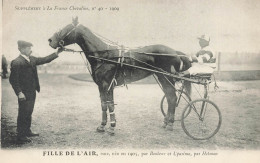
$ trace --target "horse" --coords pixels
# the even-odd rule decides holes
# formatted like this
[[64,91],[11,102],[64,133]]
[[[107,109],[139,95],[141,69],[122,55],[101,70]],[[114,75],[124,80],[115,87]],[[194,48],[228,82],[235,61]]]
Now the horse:
[[[72,23],[66,26],[62,29],[54,34],[48,41],[50,46],[55,49],[67,46],[75,43],[79,45],[90,65],[92,78],[98,87],[100,95],[102,112],[102,119],[101,123],[97,128],[98,133],[107,131],[110,135],[114,135],[116,126],[115,109],[114,98],[113,93],[115,86],[118,86],[140,80],[151,75],[156,75],[160,84],[162,87],[168,102],[168,110],[167,114],[164,118],[163,126],[166,130],[173,131],[174,116],[177,97],[175,91],[174,87],[176,80],[170,77],[167,77],[161,74],[136,68],[137,67],[126,66],[123,64],[129,64],[154,70],[159,69],[165,72],[173,73],[187,70],[191,65],[187,57],[182,57],[183,53],[182,53],[164,45],[151,45],[122,52],[122,48],[118,48],[118,46],[112,46],[106,43],[89,29],[78,22],[78,17],[72,19]],[[106,62],[103,60],[99,60],[98,58],[106,59],[121,63],[121,65],[116,63]],[[188,93],[190,88],[190,83],[186,81],[184,85]],[[106,129],[108,118],[108,112],[110,116],[110,126]],[[179,67],[183,64],[182,69]]]

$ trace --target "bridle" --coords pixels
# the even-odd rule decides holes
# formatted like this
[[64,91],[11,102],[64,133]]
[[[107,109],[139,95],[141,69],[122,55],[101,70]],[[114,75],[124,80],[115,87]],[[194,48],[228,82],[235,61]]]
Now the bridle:
[[[60,33],[56,32],[55,35],[56,33],[56,39],[57,37],[60,41],[59,40],[59,44],[63,49],[64,47],[64,39],[70,35],[73,31],[75,31],[75,29],[78,27],[79,23],[76,25],[75,26],[72,22],[73,28],[62,38],[60,37]],[[76,37],[76,31],[75,34]],[[74,38],[75,40],[75,36]]]

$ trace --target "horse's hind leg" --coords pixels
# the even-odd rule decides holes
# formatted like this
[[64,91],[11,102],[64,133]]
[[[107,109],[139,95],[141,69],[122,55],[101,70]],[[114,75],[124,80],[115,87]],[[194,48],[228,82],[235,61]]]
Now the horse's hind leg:
[[175,84],[173,80],[169,78],[165,78],[165,77],[161,75],[157,75],[160,82],[163,88],[163,90],[165,94],[168,104],[168,110],[167,114],[164,119],[164,126],[162,127],[166,127],[166,129],[171,131],[173,130],[173,126],[174,120],[175,109],[177,98],[175,91],[174,84]]

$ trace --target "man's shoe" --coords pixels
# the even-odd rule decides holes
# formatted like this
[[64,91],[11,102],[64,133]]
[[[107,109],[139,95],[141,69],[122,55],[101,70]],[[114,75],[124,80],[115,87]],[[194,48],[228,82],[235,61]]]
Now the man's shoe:
[[27,143],[31,142],[31,139],[30,139],[25,136],[18,136],[17,138],[17,142],[18,144]]
[[37,133],[29,132],[25,135],[28,137],[40,136],[39,135],[38,133]]

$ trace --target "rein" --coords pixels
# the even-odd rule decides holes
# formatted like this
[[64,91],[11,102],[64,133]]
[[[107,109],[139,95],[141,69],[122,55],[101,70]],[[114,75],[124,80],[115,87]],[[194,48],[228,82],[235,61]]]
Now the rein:
[[[82,53],[90,53],[105,52],[110,51],[119,50],[118,62],[110,59],[107,59],[102,57],[98,57],[90,55],[87,57],[102,61],[110,63],[112,63],[123,66],[124,65],[130,67],[137,68],[139,69],[148,71],[161,74],[167,76],[168,76],[179,79],[189,81],[194,83],[203,84],[208,84],[205,82],[203,82],[188,78],[182,77],[179,76],[174,74],[159,70],[155,67],[149,64],[148,65],[153,67],[154,69],[137,66],[125,63],[123,63],[124,61],[125,56],[123,55],[126,49],[124,46],[121,46],[116,43],[101,36],[96,34],[95,35],[101,39],[105,40],[108,42],[117,46],[117,48],[113,49],[100,50],[94,51],[85,51],[83,50],[77,51],[73,49],[65,48],[64,45],[64,39],[70,35],[76,29],[79,24],[75,25],[73,24],[74,27],[61,39],[60,37],[59,45],[63,48],[64,51],[76,53],[80,53],[82,58],[83,59],[85,64],[88,69],[88,70],[92,77],[93,78],[92,72],[89,65],[88,61],[85,61],[83,55],[82,57]],[[135,51],[131,51],[133,52],[141,54],[150,55],[157,56],[155,55],[166,56],[175,56],[172,54],[166,54],[148,53]],[[109,87],[108,90],[109,91],[113,83],[117,84],[115,77],[117,72],[118,67],[117,69],[116,67],[116,71]],[[139,61],[132,57],[128,57],[126,58],[131,58],[139,62]],[[59,37],[59,35],[57,32],[57,36]],[[182,69],[183,66],[179,67]],[[175,54],[178,56],[180,55]],[[183,63],[180,64],[183,65]],[[109,49],[109,44],[108,47]]]
[[[184,77],[181,77],[177,75],[171,73],[165,72],[167,71],[155,70],[143,67],[133,65],[125,63],[122,63],[124,65],[130,67],[137,68],[139,69],[148,71],[161,74],[164,75],[172,77],[183,80],[185,80],[195,83],[202,84],[206,84],[206,82],[200,81],[199,81],[192,79]],[[110,63],[121,64],[121,63],[117,63],[119,62],[113,60],[100,57],[92,56],[87,56],[90,58],[97,59],[95,60],[105,61]],[[81,54],[82,52],[86,52],[84,51],[76,51],[72,49],[64,48],[64,51],[72,52],[74,52],[72,53],[77,52]],[[115,50],[117,49],[112,49]],[[108,50],[103,50],[106,51]],[[133,57],[128,57],[131,58]],[[118,58],[120,58],[119,56]]]

